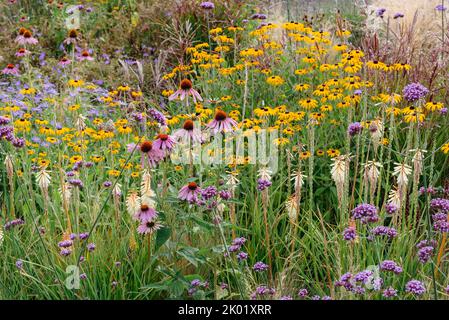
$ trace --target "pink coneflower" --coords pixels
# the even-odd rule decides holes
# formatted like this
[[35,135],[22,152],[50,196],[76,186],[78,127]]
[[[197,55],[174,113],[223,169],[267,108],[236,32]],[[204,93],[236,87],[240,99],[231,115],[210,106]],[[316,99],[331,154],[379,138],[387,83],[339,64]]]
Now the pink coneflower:
[[144,235],[153,233],[162,227],[162,225],[155,221],[145,221],[147,222],[142,222],[142,224],[138,226],[137,231],[140,234],[144,234]]
[[215,134],[219,132],[226,132],[233,131],[237,126],[237,122],[233,119],[228,117],[226,113],[222,110],[218,110],[215,115],[214,120],[213,120],[206,126]]
[[29,51],[24,48],[20,48],[16,53],[16,55],[15,53],[16,57],[22,57],[29,54],[31,52]]
[[201,189],[195,182],[191,182],[181,188],[178,193],[178,198],[182,200],[185,200],[191,203],[196,202],[198,199],[198,194],[200,194],[201,190]]
[[89,60],[87,61],[92,61],[93,59],[90,55],[89,51],[87,50],[83,50],[79,56],[78,55],[78,60],[80,61]]
[[3,74],[5,74],[18,75],[19,73],[17,67],[13,64],[8,64],[2,71]]
[[23,36],[25,32],[26,30],[27,32],[27,29],[22,27],[21,27],[18,32],[18,36],[15,38],[15,42],[18,42],[23,40]]
[[59,62],[57,63],[61,66],[65,66],[70,64],[72,62],[66,57],[62,57],[64,58],[61,58]]
[[168,98],[170,102],[171,101],[174,100],[178,98],[182,101],[187,98],[187,105],[188,103],[188,96],[191,95],[193,99],[194,103],[196,103],[198,98],[199,101],[203,101],[202,97],[200,95],[192,86],[192,82],[188,79],[184,79],[180,82],[180,85],[179,89]]
[[[145,163],[145,158],[146,158],[149,166],[151,167],[155,167],[159,161],[160,161],[164,158],[164,154],[160,149],[154,148],[153,147],[153,142],[149,141],[143,141],[138,147],[140,150],[142,154],[141,159],[141,164],[143,168]],[[135,144],[128,144],[128,152],[132,152],[136,146]]]
[[156,139],[153,143],[153,148],[158,149],[165,151],[171,151],[173,148],[175,144],[175,142],[171,136],[166,134],[159,134]]
[[32,36],[32,32],[29,30],[25,29],[25,30],[21,36],[20,32],[21,33],[19,30],[19,35],[16,39],[16,42],[21,45],[34,45],[38,43],[38,40]]
[[155,220],[158,216],[158,214],[154,208],[152,208],[145,204],[142,204],[139,211],[132,217],[136,220],[138,220],[142,223]]
[[202,141],[201,130],[197,128],[195,128],[194,123],[192,120],[189,119],[185,121],[182,129],[178,129],[174,134],[174,137],[178,140],[180,140],[188,142],[189,140],[194,143],[201,143]]

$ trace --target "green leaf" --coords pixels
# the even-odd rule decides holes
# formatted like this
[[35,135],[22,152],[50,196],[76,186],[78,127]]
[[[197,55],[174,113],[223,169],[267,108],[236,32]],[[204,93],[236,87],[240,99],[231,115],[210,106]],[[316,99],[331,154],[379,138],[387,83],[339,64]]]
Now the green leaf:
[[195,274],[189,274],[191,275],[186,275],[184,278],[189,282],[190,282],[196,279],[201,280],[199,281],[204,281],[203,277],[201,275]]
[[193,265],[196,267],[197,267],[199,262],[202,263],[206,262],[205,261],[202,257],[199,257],[196,255],[199,250],[195,248],[187,247],[183,247],[185,248],[180,249],[177,253],[181,256],[187,260]]
[[205,221],[200,218],[193,216],[191,216],[191,219],[196,222],[199,226],[205,229],[210,230],[214,228],[214,225]]
[[155,247],[155,251],[159,251],[158,250],[170,237],[171,233],[171,229],[168,227],[163,227],[157,231]]

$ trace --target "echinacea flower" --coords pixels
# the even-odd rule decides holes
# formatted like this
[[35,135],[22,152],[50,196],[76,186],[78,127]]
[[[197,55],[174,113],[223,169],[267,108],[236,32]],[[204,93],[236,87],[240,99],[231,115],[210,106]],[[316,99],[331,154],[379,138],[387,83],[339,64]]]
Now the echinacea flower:
[[175,142],[173,138],[169,135],[165,134],[159,134],[156,139],[153,143],[153,148],[158,149],[165,151],[171,151],[173,148],[175,144]]
[[194,122],[189,119],[184,122],[183,128],[177,130],[174,134],[175,139],[183,141],[183,142],[200,143],[202,142],[201,130],[200,129],[195,127]]
[[71,61],[66,57],[64,57],[60,59],[58,63],[58,65],[63,66],[69,65]]
[[83,50],[80,55],[77,56],[79,57],[77,57],[79,61],[83,61],[85,60],[92,61],[93,59],[93,58],[90,54],[88,50]]
[[[153,142],[149,141],[143,141],[138,147],[142,153],[141,158],[141,163],[142,169],[145,165],[145,159],[146,159],[149,166],[151,167],[155,167],[159,161],[161,161],[164,157],[164,153],[159,149],[153,147]],[[132,143],[127,145],[128,152],[132,152],[136,147],[136,145]]]
[[155,209],[148,206],[149,205],[143,204],[140,207],[139,211],[132,217],[137,220],[138,220],[142,223],[149,221],[155,220],[158,216],[158,215]]
[[17,67],[13,64],[8,64],[2,71],[3,74],[18,75],[19,73]]
[[22,57],[26,55],[30,54],[30,51],[29,51],[24,48],[20,48],[16,53],[15,56],[18,57]]
[[215,115],[214,120],[213,120],[206,126],[215,134],[221,132],[229,132],[234,130],[237,126],[237,122],[233,119],[227,116],[226,112],[222,111],[223,110],[218,110]]
[[182,200],[185,200],[191,203],[196,202],[201,191],[201,189],[195,182],[191,182],[181,188],[178,193],[178,198]]
[[144,235],[148,234],[152,234],[156,231],[160,229],[162,226],[161,224],[155,221],[150,220],[150,221],[143,222],[142,224],[138,226],[137,231],[140,234],[144,234]]
[[27,29],[23,27],[19,28],[17,37],[15,39],[16,42],[19,42],[23,37],[23,35]]
[[202,101],[204,101],[203,100],[199,93],[194,88],[193,90],[193,85],[191,81],[188,79],[183,79],[180,83],[179,89],[171,95],[170,95],[168,99],[170,101],[174,100],[178,98],[182,101],[187,98],[187,105],[188,103],[188,96],[192,96],[194,103],[197,103],[197,100]]
[[20,34],[20,29],[19,32],[19,36],[16,38],[16,42],[20,45],[34,45],[38,43],[38,40],[32,36],[32,32],[29,30],[25,29],[23,32],[23,34]]

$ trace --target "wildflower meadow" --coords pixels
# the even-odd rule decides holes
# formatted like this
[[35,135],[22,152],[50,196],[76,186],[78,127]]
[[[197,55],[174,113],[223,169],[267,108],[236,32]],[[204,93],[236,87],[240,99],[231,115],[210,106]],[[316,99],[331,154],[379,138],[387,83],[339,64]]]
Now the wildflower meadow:
[[[369,1],[164,1],[116,0],[102,1],[7,0],[0,3],[0,299],[29,300],[122,300],[147,299],[237,300],[449,300],[449,114],[449,55],[448,2],[427,0],[414,12],[398,12]],[[424,16],[433,22],[419,27]]]

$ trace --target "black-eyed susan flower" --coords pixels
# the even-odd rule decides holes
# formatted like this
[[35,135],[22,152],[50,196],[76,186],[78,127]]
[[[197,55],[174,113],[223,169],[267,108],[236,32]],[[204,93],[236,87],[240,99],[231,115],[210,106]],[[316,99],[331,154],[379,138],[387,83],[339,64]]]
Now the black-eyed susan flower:
[[428,110],[431,111],[441,110],[444,106],[442,103],[435,102],[431,101],[432,102],[427,102],[424,107]]
[[273,143],[278,146],[283,146],[289,144],[290,140],[287,138],[278,138],[273,140]]
[[310,85],[308,84],[297,84],[296,86],[295,84],[294,90],[297,91],[301,92],[306,90],[310,88]]
[[284,80],[279,76],[271,76],[267,78],[266,81],[269,85],[275,86],[279,86],[283,84],[284,82]]
[[366,64],[367,68],[375,70],[384,70],[385,66],[385,64],[377,60],[373,60],[375,61],[370,61],[366,62]]
[[317,100],[308,98],[310,99],[303,99],[298,102],[299,105],[303,108],[308,110],[316,108],[318,105],[318,104]]
[[132,127],[126,125],[122,125],[117,128],[117,131],[122,134],[127,134],[132,133],[133,130]]
[[325,114],[323,113],[319,113],[315,112],[310,114],[311,118],[316,119],[314,120],[321,121],[323,118],[324,120]]
[[299,153],[299,158],[302,160],[308,159],[311,155],[310,151],[303,151]]
[[71,79],[68,81],[68,85],[73,88],[77,88],[82,86],[84,85],[84,81],[80,79]]
[[441,150],[444,154],[448,154],[449,152],[449,143],[444,144],[441,148]]
[[406,114],[404,117],[405,122],[410,123],[423,122],[425,119],[425,114],[418,112],[411,112],[413,113]]
[[79,162],[83,160],[83,157],[80,155],[75,155],[71,157],[69,161],[70,161],[71,164],[73,164],[77,162]]
[[337,149],[328,149],[327,151],[327,155],[332,158],[336,157],[340,155],[340,151]]

